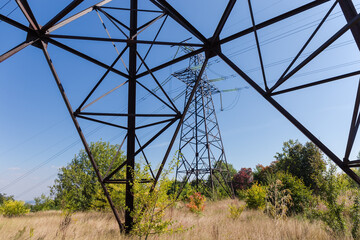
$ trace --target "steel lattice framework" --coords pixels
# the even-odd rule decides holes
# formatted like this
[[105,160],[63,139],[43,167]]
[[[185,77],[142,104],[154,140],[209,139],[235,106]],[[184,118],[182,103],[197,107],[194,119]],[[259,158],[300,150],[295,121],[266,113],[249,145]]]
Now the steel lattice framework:
[[[66,106],[87,153],[121,230],[130,231],[133,226],[133,218],[131,212],[134,208],[134,197],[132,193],[132,184],[134,180],[133,172],[136,156],[143,152],[145,148],[171,126],[175,124],[175,129],[169,144],[166,149],[158,171],[154,175],[152,179],[143,179],[144,184],[150,182],[153,190],[158,181],[182,124],[198,88],[207,63],[213,57],[218,57],[252,87],[259,94],[285,117],[309,139],[314,143],[353,180],[360,184],[360,178],[350,168],[360,166],[360,160],[351,161],[349,158],[360,123],[359,113],[360,95],[360,84],[357,92],[345,155],[341,157],[338,156],[280,104],[274,96],[331,82],[360,74],[360,70],[347,73],[282,90],[277,90],[281,85],[290,79],[329,46],[347,32],[351,32],[353,40],[360,50],[360,17],[355,8],[352,0],[315,0],[274,17],[259,23],[255,22],[250,0],[247,1],[251,18],[252,26],[226,37],[221,37],[222,30],[234,8],[236,0],[229,0],[211,37],[207,38],[186,18],[166,0],[148,0],[158,9],[138,9],[138,0],[129,0],[129,8],[119,8],[111,6],[111,0],[106,0],[68,17],[70,13],[85,0],[74,0],[62,10],[43,25],[39,24],[30,7],[27,0],[15,0],[29,24],[29,27],[4,15],[0,14],[0,20],[27,33],[27,38],[21,43],[0,56],[0,63],[23,49],[31,45],[41,49],[51,71]],[[333,3],[330,9],[295,57],[289,66],[271,87],[266,80],[261,48],[258,35],[259,30],[268,28],[275,24],[315,8],[329,2]],[[82,103],[73,110],[48,50],[48,45],[52,45],[75,55],[104,69],[105,73],[93,87]],[[127,160],[119,166],[112,168],[111,172],[105,176],[101,174],[78,121],[80,118],[126,130],[126,150]],[[191,90],[187,96],[185,107],[181,111],[177,108],[157,79],[155,75],[158,71],[196,55],[204,52],[205,59]],[[126,113],[90,112],[84,111],[90,98],[109,73],[114,74],[127,80],[122,84],[127,86],[127,100],[128,108]],[[263,75],[264,88],[248,75],[222,51],[222,46],[250,34],[254,34],[255,38],[258,56]],[[106,38],[91,36],[81,36],[74,34],[53,34],[53,32],[94,11],[105,15],[118,29],[124,36],[120,38]],[[147,88],[140,80],[146,76],[150,76],[157,85],[163,94],[163,98],[153,94],[171,110],[172,114],[145,114],[137,112],[136,97],[137,87]],[[157,41],[157,34],[163,30],[160,27],[155,38],[148,40],[141,40],[137,38],[150,26],[161,18],[165,19],[170,18],[185,30],[200,43],[191,43],[168,41]],[[70,40],[123,43],[125,47],[111,64],[107,64],[60,42],[60,40]],[[336,5],[340,6],[343,15],[347,22],[338,31],[325,41],[303,60],[298,63],[299,57],[310,43]],[[194,47],[194,51],[183,55],[153,67],[149,66],[146,58],[137,51],[139,46],[149,45],[149,53],[153,46],[187,46]],[[122,222],[108,192],[107,184],[126,183],[126,199],[125,226]],[[146,142],[140,145],[136,133],[141,129],[153,126],[159,124],[166,124]],[[157,17],[142,25],[138,25],[138,15],[142,12],[154,12],[159,14]],[[124,126],[95,118],[98,116],[117,116],[125,118],[127,122]],[[129,24],[125,24],[108,12],[116,9],[126,11],[129,17]],[[126,51],[128,55],[126,71],[120,71],[115,66]],[[137,119],[144,117],[162,118],[147,125],[137,126]],[[119,179],[113,178],[122,168],[126,168],[126,179]],[[146,68],[143,72],[138,71],[139,63]]]
[[[186,183],[191,182],[199,191],[204,192],[211,196],[215,196],[215,189],[222,188],[229,197],[233,197],[233,191],[230,173],[228,167],[225,152],[217,119],[212,95],[221,92],[214,85],[209,82],[205,72],[201,78],[185,118],[181,127],[178,157],[179,162],[176,171],[175,182],[175,186],[180,185],[180,191]],[[189,58],[189,65],[186,69],[172,73],[173,76],[186,84],[186,90],[185,99],[189,99],[191,93],[199,74],[200,68],[203,64],[204,58],[200,53]],[[183,49],[186,53],[190,53],[194,49],[183,47]]]

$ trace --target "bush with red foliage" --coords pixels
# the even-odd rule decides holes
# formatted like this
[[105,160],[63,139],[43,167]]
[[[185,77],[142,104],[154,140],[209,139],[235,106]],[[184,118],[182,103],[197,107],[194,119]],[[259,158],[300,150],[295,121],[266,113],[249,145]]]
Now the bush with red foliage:
[[241,169],[238,173],[234,175],[233,180],[232,178],[233,187],[235,191],[239,190],[243,190],[247,189],[252,186],[251,185],[253,181],[252,170],[251,168],[241,168]]
[[195,192],[194,194],[189,197],[189,203],[185,205],[189,208],[189,210],[195,213],[199,214],[204,211],[206,198],[198,192]]

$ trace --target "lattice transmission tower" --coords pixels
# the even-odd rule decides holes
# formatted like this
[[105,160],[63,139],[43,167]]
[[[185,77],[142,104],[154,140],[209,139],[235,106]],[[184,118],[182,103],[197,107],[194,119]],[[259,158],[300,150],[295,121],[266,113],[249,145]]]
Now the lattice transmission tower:
[[[23,49],[32,46],[42,54],[58,88],[61,97],[73,122],[100,184],[121,230],[129,233],[134,226],[133,210],[135,201],[133,191],[135,162],[164,131],[170,133],[168,144],[161,157],[158,171],[153,172],[151,179],[143,179],[141,183],[150,185],[149,191],[153,193],[192,103],[199,100],[196,96],[199,90],[211,95],[213,89],[201,84],[206,65],[215,58],[225,70],[236,74],[259,95],[311,141],[352,179],[360,185],[360,176],[352,169],[360,166],[360,160],[352,159],[360,123],[360,82],[352,92],[345,92],[346,96],[353,94],[352,110],[347,114],[350,122],[342,153],[337,150],[301,119],[296,116],[297,106],[290,111],[287,103],[292,102],[308,89],[328,94],[327,87],[357,78],[360,73],[358,68],[343,62],[348,70],[335,71],[327,70],[325,75],[294,81],[308,67],[315,71],[320,70],[319,63],[328,66],[328,60],[341,61],[346,57],[352,57],[356,60],[360,59],[360,16],[352,0],[336,0],[289,1],[277,3],[275,11],[270,14],[263,14],[263,1],[243,1],[212,1],[213,9],[219,10],[217,17],[207,9],[208,0],[195,7],[191,5],[200,2],[160,0],[135,0],[121,1],[103,0],[94,5],[89,1],[73,0],[54,13],[50,8],[60,1],[30,1],[31,8],[27,0],[14,0],[21,11],[0,15],[2,30],[0,64],[15,54],[23,56]],[[109,166],[110,171],[102,171],[89,146],[89,140],[80,126],[85,121],[90,121],[125,132],[123,140],[126,151],[126,160],[117,166]],[[203,64],[197,71],[196,81],[188,86],[185,107],[178,107],[160,83],[165,70],[200,53],[204,54]],[[125,217],[121,216],[114,205],[107,187],[111,184],[124,184],[126,189],[126,206]],[[284,34],[272,39],[265,39],[266,33],[275,33],[276,25],[280,30],[288,22],[293,34],[298,33],[295,39],[286,39]],[[148,110],[156,101],[149,101],[146,106],[139,105],[138,99],[144,96],[145,92],[156,98],[157,104],[165,105],[166,111],[161,112]],[[254,45],[252,54],[241,58],[233,57],[242,52],[233,50],[251,38]],[[312,16],[321,16],[305,34],[293,21],[302,22]],[[194,51],[172,58],[171,46],[182,46],[193,47]],[[105,95],[121,88],[125,93],[117,95],[122,100],[106,102]],[[260,75],[255,75],[242,64],[252,60],[261,71]],[[98,21],[99,16],[112,28],[103,35],[99,35],[102,26]],[[284,63],[276,71],[269,69],[269,59]],[[107,44],[117,46],[119,50],[117,55],[106,54]],[[118,86],[102,96],[100,90],[109,90],[110,79],[115,79]],[[280,51],[264,51],[269,42],[276,42]],[[147,138],[141,136],[142,130],[156,128],[156,132]],[[343,48],[330,57],[322,55],[327,51],[339,47]],[[335,25],[330,21],[336,12],[342,17]],[[96,82],[90,81],[88,72],[96,71]],[[74,73],[81,70],[79,63],[89,65],[86,72]],[[35,55],[23,65],[40,65],[41,61],[30,61]],[[350,42],[352,49],[345,48],[344,42],[338,43],[343,38]],[[277,61],[281,52],[288,57],[285,61]],[[118,109],[120,102],[127,104],[127,110]],[[22,66],[6,61],[21,71],[25,70]],[[191,36],[193,41],[186,43],[180,41]],[[146,124],[142,123],[143,118],[152,119]],[[159,89],[156,93],[150,89],[155,86]],[[127,176],[120,180],[120,172]],[[197,17],[201,11],[205,16]],[[70,61],[74,56],[78,62]],[[35,5],[38,11],[31,11]],[[21,37],[16,31],[23,32]],[[78,89],[71,89],[75,84]],[[199,24],[199,18],[204,22]],[[244,17],[249,21],[242,21]]]
[[[201,78],[182,125],[180,133],[180,138],[178,154],[178,165],[176,170],[175,185],[181,190],[188,182],[199,191],[215,198],[217,193],[215,190],[221,188],[228,196],[233,197],[233,190],[230,173],[228,167],[214,104],[212,96],[222,92],[208,81],[206,73],[205,72]],[[194,87],[201,68],[204,63],[204,55],[198,54],[189,58],[189,67],[171,74],[175,77],[186,84],[186,95],[185,99],[189,99],[191,91]],[[195,51],[191,47],[181,47],[186,54]]]

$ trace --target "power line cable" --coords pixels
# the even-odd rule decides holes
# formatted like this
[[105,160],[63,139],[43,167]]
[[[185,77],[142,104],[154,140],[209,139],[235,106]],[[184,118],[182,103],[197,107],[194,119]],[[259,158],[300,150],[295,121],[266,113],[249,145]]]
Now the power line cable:
[[[7,15],[10,15],[12,12],[16,10],[16,8]],[[291,33],[291,34],[295,34],[296,33],[299,32],[298,30],[297,32],[294,33]],[[281,39],[282,37],[279,38],[279,37],[277,39]],[[235,54],[235,56],[240,54]],[[300,31],[303,31],[303,30],[300,30]],[[274,42],[275,40],[273,40]],[[1,189],[1,190],[3,190]],[[306,29],[305,29],[306,30]],[[290,32],[290,31],[289,31]],[[286,36],[286,35],[285,35]],[[233,53],[234,54],[234,53]],[[241,53],[240,53],[241,54]]]
[[[13,13],[13,12],[19,8],[18,6],[16,7],[5,16],[8,17]],[[1,23],[4,21],[0,20],[0,24]]]
[[[59,153],[48,159],[48,161],[44,162],[41,164],[32,169],[9,184],[4,187],[0,189],[0,191],[2,191],[11,185],[21,180],[35,171],[49,162],[53,159],[62,154],[62,152],[59,152]],[[298,77],[309,75],[338,68],[360,63],[360,61],[354,61],[350,62],[329,67],[312,71],[308,72],[302,74],[297,76]],[[232,109],[238,104],[240,97],[240,91],[238,91],[238,93],[236,97],[232,103],[227,107],[226,107],[222,110],[227,111],[228,111]],[[173,100],[175,103],[179,98],[185,94],[185,90],[178,94],[175,98],[174,96]],[[41,185],[44,181],[49,180],[47,179],[41,182],[33,187],[28,191],[25,191],[27,192],[20,194],[22,195],[32,190]],[[156,130],[151,130],[143,135],[143,137],[144,137],[154,132]],[[153,111],[156,112],[160,111],[166,107],[162,106],[157,109]],[[74,147],[70,144],[67,148],[63,149],[63,152],[66,152],[69,148]],[[112,140],[114,140],[121,136],[121,134],[120,134],[113,137]],[[78,140],[75,145],[81,141],[79,140]],[[97,128],[101,128],[103,126],[101,126]],[[52,178],[55,175],[51,175]]]
[[[39,164],[32,168],[22,175],[12,181],[1,188],[0,187],[0,192],[1,192],[27,177],[39,169],[57,158],[81,142],[80,138],[66,147]],[[105,125],[101,125],[96,128],[86,135],[88,137],[95,133],[104,127],[105,127]],[[152,94],[148,93],[145,98],[138,99],[138,103],[146,100],[146,98]],[[166,85],[165,84],[169,82],[168,78],[161,83],[162,84]],[[159,87],[157,85],[157,87],[152,90],[154,91],[158,91]],[[115,117],[113,119],[117,118],[119,117]]]
[[[37,170],[45,165],[51,161],[64,153],[71,148],[81,142],[80,141],[79,139],[61,151],[54,155],[50,158],[38,165],[24,174],[18,178],[14,180],[7,185],[2,188],[0,188],[0,192],[16,183],[20,181]],[[51,176],[34,185],[33,187],[27,190],[19,195],[16,195],[19,197],[27,193],[40,186],[46,181],[52,177],[53,177],[57,174],[52,174]],[[173,99],[174,102],[180,98],[181,96],[185,94],[185,91],[182,92],[175,97]],[[125,131],[124,129],[120,134],[116,135],[111,141],[115,140],[122,135]],[[165,108],[165,106],[163,106],[153,111],[153,113],[161,110]],[[144,118],[141,122],[145,121],[148,118]],[[99,129],[103,127],[104,127],[104,125],[98,127]],[[152,132],[147,132],[146,135],[150,134]],[[164,82],[166,83],[169,81],[165,80]],[[86,136],[88,137],[90,134]],[[94,129],[93,132],[95,132]]]
[[24,195],[30,192],[44,184],[49,180],[55,177],[58,173],[54,173],[56,174],[51,174],[51,175],[44,179],[43,179],[36,184],[34,185],[30,188],[24,191],[19,194],[16,195],[17,198],[19,198]]
[[26,139],[14,145],[11,148],[0,153],[0,155],[5,155],[7,153],[16,149],[20,146],[32,140],[38,136],[48,131],[54,127],[58,125],[66,120],[66,118],[65,118],[60,121],[55,123],[48,127],[38,132]]
[[[279,35],[274,36],[260,42],[260,46],[262,46],[273,42],[286,37],[290,36],[299,32],[304,31],[315,26],[317,26],[317,23],[321,21],[321,17],[319,19],[311,21],[311,22],[304,24],[294,29],[284,32]],[[256,48],[256,44],[254,44],[250,46],[234,52],[230,52],[227,56],[230,57],[234,57],[244,53],[252,50]],[[276,32],[282,30],[287,27],[291,26],[298,23],[303,21],[297,21],[297,22],[290,24],[288,24],[279,28],[268,33],[262,34],[262,36],[265,36],[272,35]],[[333,20],[342,16],[343,16],[341,11],[339,11],[334,13],[329,16],[330,18],[326,22]],[[209,62],[209,65],[220,62],[219,58],[217,58]],[[245,43],[251,43],[254,41],[250,40],[249,40],[244,42]],[[314,16],[318,16],[318,14],[315,14],[310,16],[310,17]],[[360,5],[360,4],[356,4],[355,7],[359,6]],[[309,17],[307,17],[303,19],[309,19]],[[232,51],[235,49],[233,48],[230,50]],[[239,46],[244,45],[243,43]],[[356,8],[359,10],[360,8]],[[226,53],[226,49],[224,52]]]
[[5,4],[0,7],[0,11],[1,10],[8,5],[11,1],[12,0],[8,0]]

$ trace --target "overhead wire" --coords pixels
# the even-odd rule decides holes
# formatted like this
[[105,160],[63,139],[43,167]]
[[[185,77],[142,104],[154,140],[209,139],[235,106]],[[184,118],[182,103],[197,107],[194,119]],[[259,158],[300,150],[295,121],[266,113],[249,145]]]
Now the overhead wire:
[[[16,183],[20,181],[37,170],[58,157],[79,143],[80,143],[80,140],[77,140],[66,147],[46,160],[37,165],[22,175],[1,188],[0,187],[0,191],[2,191],[6,189]],[[97,13],[101,22],[107,33],[109,38],[111,39],[111,37],[107,29],[98,12]],[[94,130],[85,136],[93,135],[92,134],[96,132],[103,127],[104,127],[104,125],[97,127],[94,132]],[[170,78],[166,78],[160,85],[164,85],[169,82]],[[149,92],[146,96],[140,99],[140,102],[145,100],[149,95],[150,97],[150,93]],[[152,90],[155,92],[160,89],[160,86],[158,86]],[[113,44],[114,46],[116,50],[118,50],[117,49],[114,43]],[[112,92],[117,89],[117,88],[110,91]],[[104,95],[100,97],[104,97]]]
[[[290,30],[273,37],[269,38],[265,40],[261,41],[260,46],[261,46],[277,41],[281,39],[295,34],[313,27],[317,25],[316,23],[320,22],[322,20],[320,19],[315,20],[300,26],[298,28]],[[238,56],[252,50],[256,49],[256,45],[254,43],[253,45],[234,52],[230,52],[227,56],[232,57]],[[327,48],[322,52],[324,52],[341,47],[348,45],[353,44],[353,41],[349,40],[347,41],[340,42],[336,44],[333,44]],[[284,63],[289,62],[294,58],[290,58],[284,59],[279,61],[268,64],[266,64],[266,68],[278,65]],[[333,17],[327,20],[327,22],[342,16],[340,11],[339,11],[329,15]],[[253,72],[259,71],[261,69],[258,67],[246,70],[243,70],[248,73]],[[219,59],[215,59],[209,62],[209,65],[220,63]],[[302,54],[299,58],[304,58],[313,52],[307,52]],[[276,31],[272,31],[264,35],[272,34]],[[360,4],[356,4],[357,10]],[[293,23],[285,26],[290,26],[296,23]],[[333,67],[341,67],[339,64]],[[304,75],[308,75],[306,72]],[[311,16],[316,16],[315,14]],[[246,42],[251,42],[250,40]],[[257,83],[261,85],[261,83]],[[353,62],[349,63],[352,64]],[[269,81],[272,82],[274,81]]]
[[[282,33],[279,35],[274,36],[265,40],[260,41],[260,46],[262,46],[273,42],[286,37],[293,35],[302,31],[304,31],[311,28],[318,25],[316,24],[322,20],[322,18],[320,18],[304,24],[298,27]],[[252,45],[237,51],[228,53],[227,55],[228,57],[232,57],[237,56],[252,50],[256,48],[256,44],[252,44]],[[275,32],[280,31],[287,27],[291,26],[298,23],[299,22],[303,22],[299,20],[299,21],[289,24],[288,24],[270,32],[262,34],[263,37],[269,35],[273,35]],[[342,16],[341,11],[337,11],[332,14],[330,14],[329,18],[327,21],[333,20]],[[215,63],[219,63],[220,62],[218,58],[215,59],[209,62],[209,64]],[[308,19],[313,16],[318,16],[318,13],[317,13],[310,16],[307,16],[304,20]],[[248,40],[243,43],[249,43],[253,42],[252,40]],[[356,4],[355,7],[359,8],[360,4]],[[233,48],[230,50],[232,51],[235,49]],[[224,52],[226,53],[226,49]],[[325,11],[320,11],[323,12]]]
[[44,185],[49,180],[54,178],[58,173],[54,173],[56,174],[51,174],[51,175],[44,179],[43,179],[36,184],[29,188],[19,194],[16,194],[16,197],[19,198],[28,193],[32,191],[40,186]]
[[[318,25],[316,24],[322,20],[320,19],[315,20],[300,26],[294,29],[284,32],[279,35],[274,36],[260,42],[260,46],[263,46],[279,40],[284,38],[306,30]],[[252,45],[237,51],[227,54],[228,57],[235,57],[250,51],[256,49],[256,44]],[[333,49],[353,43],[353,41],[345,41],[332,45],[323,51],[327,51]],[[335,19],[342,16],[340,11],[339,11],[329,15],[333,17],[326,20],[329,21]],[[209,61],[208,66],[219,63],[221,61],[217,58],[213,59],[215,60]],[[225,78],[223,80],[234,77],[236,77],[236,75],[225,76],[221,74],[215,73],[217,76]],[[281,30],[285,27],[283,27],[276,30],[262,35],[264,36],[269,35],[273,35],[277,31]],[[309,55],[312,53],[303,53],[299,58],[303,58]],[[249,72],[258,71],[258,67],[249,71],[245,70],[245,72]],[[297,23],[292,23],[285,26],[286,27],[296,24]],[[214,73],[214,71],[209,68],[210,72]],[[290,57],[288,61],[293,60]],[[288,62],[283,60],[282,59],[283,63]],[[359,6],[360,4],[356,4],[355,6]],[[245,42],[253,42],[249,40]],[[234,47],[230,50],[234,51]],[[310,16],[317,16],[317,14],[313,14],[315,15]],[[278,64],[271,63],[271,64],[278,65]],[[268,68],[270,64],[267,64]]]
[[12,0],[8,0],[5,4],[0,7],[0,11],[1,10],[9,4]]
[[42,134],[48,131],[66,120],[66,118],[64,118],[60,121],[56,122],[53,124],[34,134],[28,138],[14,145],[8,149],[2,152],[0,152],[0,156],[5,154],[16,149],[20,146],[32,140]]
[[[64,153],[82,141],[80,139],[70,144],[70,145],[40,164],[35,167],[16,179],[11,182],[0,189],[0,192],[3,191],[13,185],[22,180],[26,177],[45,165]],[[52,174],[52,175],[44,180],[41,181],[37,184],[36,184],[28,190],[27,190],[16,196],[19,197],[33,190],[42,185],[43,185],[43,181],[44,182],[55,176],[57,174]],[[110,141],[115,141],[125,133],[125,130],[122,130],[119,134],[115,135]],[[173,98],[174,102],[178,100],[179,98],[185,94],[185,90],[179,94],[175,97]],[[163,106],[153,111],[153,113],[157,112],[165,108],[165,106]],[[93,130],[93,133],[105,126],[103,125],[100,126],[96,128],[98,129]],[[148,118],[143,118],[139,123],[143,122]],[[151,132],[146,132],[145,136],[149,135]],[[87,138],[90,135],[86,135]],[[168,82],[167,80],[166,83]],[[153,132],[154,130],[151,131]]]
[[[0,192],[1,192],[7,189],[13,185],[24,179],[26,177],[30,175],[39,169],[57,158],[81,142],[80,138],[67,146],[55,154],[48,158],[44,161],[32,168],[17,178],[11,181],[11,182],[0,188]],[[85,134],[87,138],[97,132],[104,127],[105,127],[105,125],[101,125],[96,128],[87,134]],[[148,93],[145,98],[141,98],[136,102],[139,103],[146,100],[147,97],[151,95]],[[164,84],[164,85],[169,82],[168,78],[161,83]],[[159,87],[157,87],[152,90],[155,91],[159,90]],[[113,117],[113,119],[119,118],[117,117]],[[115,138],[110,141],[116,140],[116,138]],[[127,108],[123,109],[125,111],[126,109]],[[145,117],[144,120],[146,119]]]
[[[19,6],[16,6],[16,7],[12,9],[9,13],[6,14],[6,17],[9,17],[13,12],[19,8]],[[11,1],[12,0],[8,0],[7,2],[0,7],[0,11],[1,10],[7,6]],[[0,23],[4,21],[0,20]]]
[[[241,53],[241,52],[239,53],[230,53],[234,55],[232,56],[236,56],[243,53]],[[11,11],[8,15],[9,15],[19,7],[16,7],[15,9]],[[291,31],[290,31],[288,31],[292,34],[298,33],[296,32],[291,33]],[[300,31],[303,31],[309,28],[306,28]],[[284,35],[285,37],[290,35]],[[0,192],[2,189],[4,188],[0,188]],[[268,41],[273,40],[271,39],[269,40],[268,38]],[[182,92],[183,94],[186,92]],[[239,100],[236,100],[233,102],[237,101]],[[180,95],[179,93],[178,97]],[[8,4],[7,2],[6,4]],[[275,41],[274,39],[273,41]],[[30,172],[29,174],[31,174]],[[9,0],[9,2],[10,2],[10,1]],[[280,2],[280,1],[279,0],[279,2]],[[0,9],[1,9],[1,8],[0,7]],[[268,44],[268,43],[267,42],[267,44]],[[253,71],[254,71],[254,70],[253,69]],[[240,95],[240,94],[239,93],[239,95]],[[238,97],[237,96],[237,98],[238,98]],[[176,101],[176,100],[175,99],[175,101]],[[33,167],[33,169],[34,169],[34,168]],[[26,176],[27,176],[27,175],[26,174]],[[20,180],[21,180],[21,179],[20,178]]]

